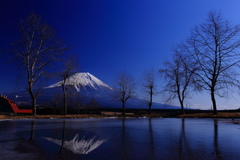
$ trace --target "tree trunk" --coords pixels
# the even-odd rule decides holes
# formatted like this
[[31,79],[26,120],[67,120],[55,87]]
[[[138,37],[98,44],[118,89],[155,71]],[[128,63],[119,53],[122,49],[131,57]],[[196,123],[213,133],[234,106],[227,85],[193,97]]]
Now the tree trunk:
[[149,102],[149,109],[148,114],[150,115],[151,114],[151,110],[152,102]]
[[150,88],[150,95],[149,108],[149,116],[151,113],[152,101],[152,97],[153,93],[152,88]]
[[34,115],[36,115],[36,97],[33,92],[32,90],[32,86],[31,84],[28,90],[30,94],[32,101],[33,116]]
[[178,94],[177,92],[178,96],[179,102],[181,106],[182,115],[183,114],[185,114],[184,105],[184,98],[182,97],[181,96],[179,89],[178,90]]
[[62,83],[63,97],[63,103],[64,115],[67,115],[67,101],[66,94],[65,81],[63,85]]
[[67,115],[67,104],[66,95],[66,91],[64,91],[63,105],[64,109],[64,115]]
[[122,101],[122,115],[125,115],[125,103],[126,102]]
[[182,114],[185,114],[184,105],[182,100],[180,100],[180,102]]
[[36,112],[36,98],[35,95],[32,99],[33,103],[32,102],[33,108],[33,115],[37,115]]
[[125,98],[126,100],[125,95],[125,91],[123,91],[122,96],[121,103],[122,101],[122,115],[125,115],[125,103],[126,102]]
[[217,109],[215,97],[214,91],[212,88],[211,93],[211,97],[213,108],[214,115],[215,114],[217,114]]

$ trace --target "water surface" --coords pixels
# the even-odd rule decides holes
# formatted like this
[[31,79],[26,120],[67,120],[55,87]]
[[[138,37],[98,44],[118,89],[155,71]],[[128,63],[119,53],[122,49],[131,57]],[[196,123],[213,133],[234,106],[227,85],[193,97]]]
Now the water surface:
[[96,160],[156,160],[197,159],[201,160],[214,159],[222,159],[227,160],[240,159],[240,127],[238,124],[226,123],[232,120],[220,119],[205,119],[151,118],[153,119],[144,118],[136,119],[138,118],[116,119],[107,118],[105,119],[66,119],[30,120],[14,120],[0,121],[0,160],[19,159],[17,160],[26,159],[49,159],[53,160],[57,159],[76,160],[74,159],[89,160],[87,159]]

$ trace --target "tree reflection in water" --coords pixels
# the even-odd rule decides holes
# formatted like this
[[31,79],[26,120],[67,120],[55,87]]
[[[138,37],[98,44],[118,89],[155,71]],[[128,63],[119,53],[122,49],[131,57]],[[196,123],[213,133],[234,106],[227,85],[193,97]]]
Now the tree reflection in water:
[[[186,130],[186,128],[188,133],[191,129],[192,128],[188,126],[187,128],[185,125],[185,120],[183,117],[181,125],[181,130],[179,144],[179,158],[182,159],[189,157],[200,158],[201,155],[197,155],[202,152],[204,151],[202,150],[208,150],[205,148],[197,148],[197,151],[192,145],[191,147],[191,142],[194,142],[195,140],[195,144],[194,144],[196,147],[196,143],[195,139],[188,138],[190,137],[189,134],[187,134],[185,130]],[[218,137],[218,119],[214,119],[213,122],[214,122],[213,129],[214,129],[213,132],[213,150],[210,154],[211,157],[215,159],[222,159],[222,157],[221,152],[219,148]],[[207,157],[207,153],[205,156]],[[194,132],[191,133],[194,134]],[[211,142],[209,142],[210,144],[211,144]],[[200,146],[200,144],[197,145]],[[189,119],[188,121],[190,121]],[[206,145],[205,147],[207,147]]]
[[239,126],[235,124],[227,123],[231,120],[217,119],[197,119],[187,118],[183,119],[161,118],[154,118],[148,119],[144,118],[138,119],[122,118],[124,119],[103,119],[51,120],[32,120],[0,121],[0,149],[1,159],[63,159],[67,160],[80,159],[96,159],[100,160],[111,159],[150,159],[154,160],[161,159],[192,159],[196,160],[209,159],[240,159],[239,147],[240,141],[238,137],[239,133]]
[[222,159],[221,152],[219,149],[218,140],[218,119],[214,119],[214,147],[217,160],[218,159]]
[[29,140],[31,142],[35,141],[34,140],[34,136],[35,126],[35,122],[36,121],[32,120],[31,125],[31,132]]

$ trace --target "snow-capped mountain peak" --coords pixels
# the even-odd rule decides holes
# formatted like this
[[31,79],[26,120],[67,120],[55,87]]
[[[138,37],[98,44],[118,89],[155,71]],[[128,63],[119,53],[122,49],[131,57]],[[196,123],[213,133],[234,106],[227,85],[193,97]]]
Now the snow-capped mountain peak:
[[[66,81],[66,85],[71,85],[75,87],[77,91],[81,91],[79,90],[83,87],[85,90],[87,86],[88,87],[92,88],[96,90],[99,88],[101,89],[103,88],[107,88],[111,90],[112,90],[112,88],[91,74],[87,72],[86,73],[82,72],[78,73],[77,73],[69,77]],[[47,87],[45,88],[52,88],[61,86],[62,82],[61,81]]]

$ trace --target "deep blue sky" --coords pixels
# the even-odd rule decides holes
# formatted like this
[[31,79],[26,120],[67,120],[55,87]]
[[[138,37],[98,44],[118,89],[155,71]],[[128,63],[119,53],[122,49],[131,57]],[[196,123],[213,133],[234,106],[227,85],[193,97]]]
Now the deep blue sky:
[[[126,71],[131,74],[139,81],[144,71],[150,68],[158,69],[162,67],[165,60],[170,59],[171,53],[171,47],[187,37],[192,27],[201,23],[205,20],[209,11],[214,10],[222,10],[226,18],[236,24],[240,23],[240,0],[142,0],[46,0],[1,0],[0,5],[0,19],[1,23],[0,28],[0,50],[4,50],[10,47],[9,44],[14,42],[19,39],[19,35],[17,25],[20,19],[23,19],[32,12],[41,15],[43,20],[53,26],[59,38],[68,45],[73,46],[72,52],[79,54],[80,71],[89,72],[97,77],[107,84],[111,85],[119,72]],[[15,64],[3,63],[7,60],[3,54],[0,60],[0,71],[1,75],[0,80],[0,93],[14,91],[15,87],[15,72],[10,66]],[[210,106],[211,104],[205,104]]]

